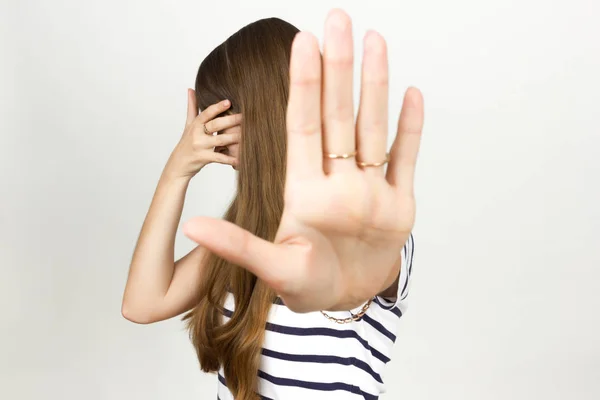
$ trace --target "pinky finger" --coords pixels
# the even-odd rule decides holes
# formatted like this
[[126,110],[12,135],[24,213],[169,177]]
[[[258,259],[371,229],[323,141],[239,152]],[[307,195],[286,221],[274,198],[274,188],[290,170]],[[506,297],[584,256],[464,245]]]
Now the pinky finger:
[[210,162],[212,162],[229,165],[233,166],[237,166],[237,159],[234,157],[230,156],[220,153],[215,152],[211,152],[211,153],[208,158]]

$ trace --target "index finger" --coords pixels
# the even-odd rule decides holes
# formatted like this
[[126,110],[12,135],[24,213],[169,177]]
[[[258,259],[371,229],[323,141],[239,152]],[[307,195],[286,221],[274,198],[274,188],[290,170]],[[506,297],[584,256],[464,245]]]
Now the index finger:
[[295,36],[292,46],[290,65],[290,86],[286,122],[288,143],[287,148],[286,180],[312,176],[323,175],[323,162],[321,128],[321,59],[318,42],[315,36],[307,32],[300,32]]

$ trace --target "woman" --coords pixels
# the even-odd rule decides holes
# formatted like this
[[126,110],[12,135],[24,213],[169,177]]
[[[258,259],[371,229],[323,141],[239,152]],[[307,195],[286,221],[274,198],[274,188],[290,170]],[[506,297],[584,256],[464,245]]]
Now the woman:
[[[397,326],[404,307],[413,253],[412,230],[415,213],[413,179],[423,117],[422,97],[416,88],[407,91],[391,153],[387,157],[387,57],[384,39],[373,31],[365,36],[360,106],[355,127],[352,97],[352,39],[350,18],[340,10],[333,10],[327,18],[322,59],[316,38],[277,18],[262,19],[241,29],[209,54],[198,70],[195,91],[188,91],[188,116],[183,136],[169,159],[161,177],[135,250],[123,299],[123,316],[137,323],[152,323],[184,313],[203,372],[218,371],[219,399],[375,399],[385,391],[381,375],[391,355]],[[190,178],[211,162],[231,165],[238,170],[236,195],[223,220],[200,217],[186,223],[183,231],[200,245],[174,263],[174,240]]]

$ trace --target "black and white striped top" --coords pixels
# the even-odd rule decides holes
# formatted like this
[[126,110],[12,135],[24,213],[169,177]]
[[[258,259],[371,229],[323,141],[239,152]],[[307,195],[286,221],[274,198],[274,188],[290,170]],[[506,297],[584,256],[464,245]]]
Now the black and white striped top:
[[[382,376],[386,365],[390,360],[400,318],[405,310],[414,251],[414,241],[411,233],[402,251],[402,263],[397,296],[394,300],[377,296],[361,319],[347,324],[338,324],[325,318],[320,312],[298,314],[291,311],[277,298],[269,313],[258,376],[258,392],[262,400],[325,399],[329,400],[376,399],[386,391]],[[233,400],[221,368],[218,374],[218,400]],[[232,315],[234,304],[233,296],[230,292],[224,304],[225,311],[224,322]],[[327,312],[337,318],[344,318],[350,315],[347,311]],[[352,311],[357,313],[360,307]]]

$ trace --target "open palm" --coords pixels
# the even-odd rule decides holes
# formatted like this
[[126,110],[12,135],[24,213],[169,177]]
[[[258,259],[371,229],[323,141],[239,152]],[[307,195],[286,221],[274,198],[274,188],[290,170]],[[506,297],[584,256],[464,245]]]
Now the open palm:
[[[353,111],[353,42],[350,18],[342,10],[333,10],[327,18],[323,56],[321,61],[318,41],[310,33],[300,32],[294,40],[290,65],[290,92],[287,115],[287,161],[283,216],[274,243],[265,241],[226,221],[203,217],[194,218],[185,225],[184,230],[189,237],[224,258],[247,269],[274,288],[289,308],[298,312],[322,310],[347,310],[358,306],[391,285],[399,274],[401,250],[413,229],[415,213],[413,180],[423,121],[423,104],[420,92],[412,88],[406,92],[387,171],[379,164],[386,159],[388,114],[388,72],[386,43],[380,35],[372,30],[365,35],[359,112],[355,125]],[[361,161],[376,166],[360,166]]]

